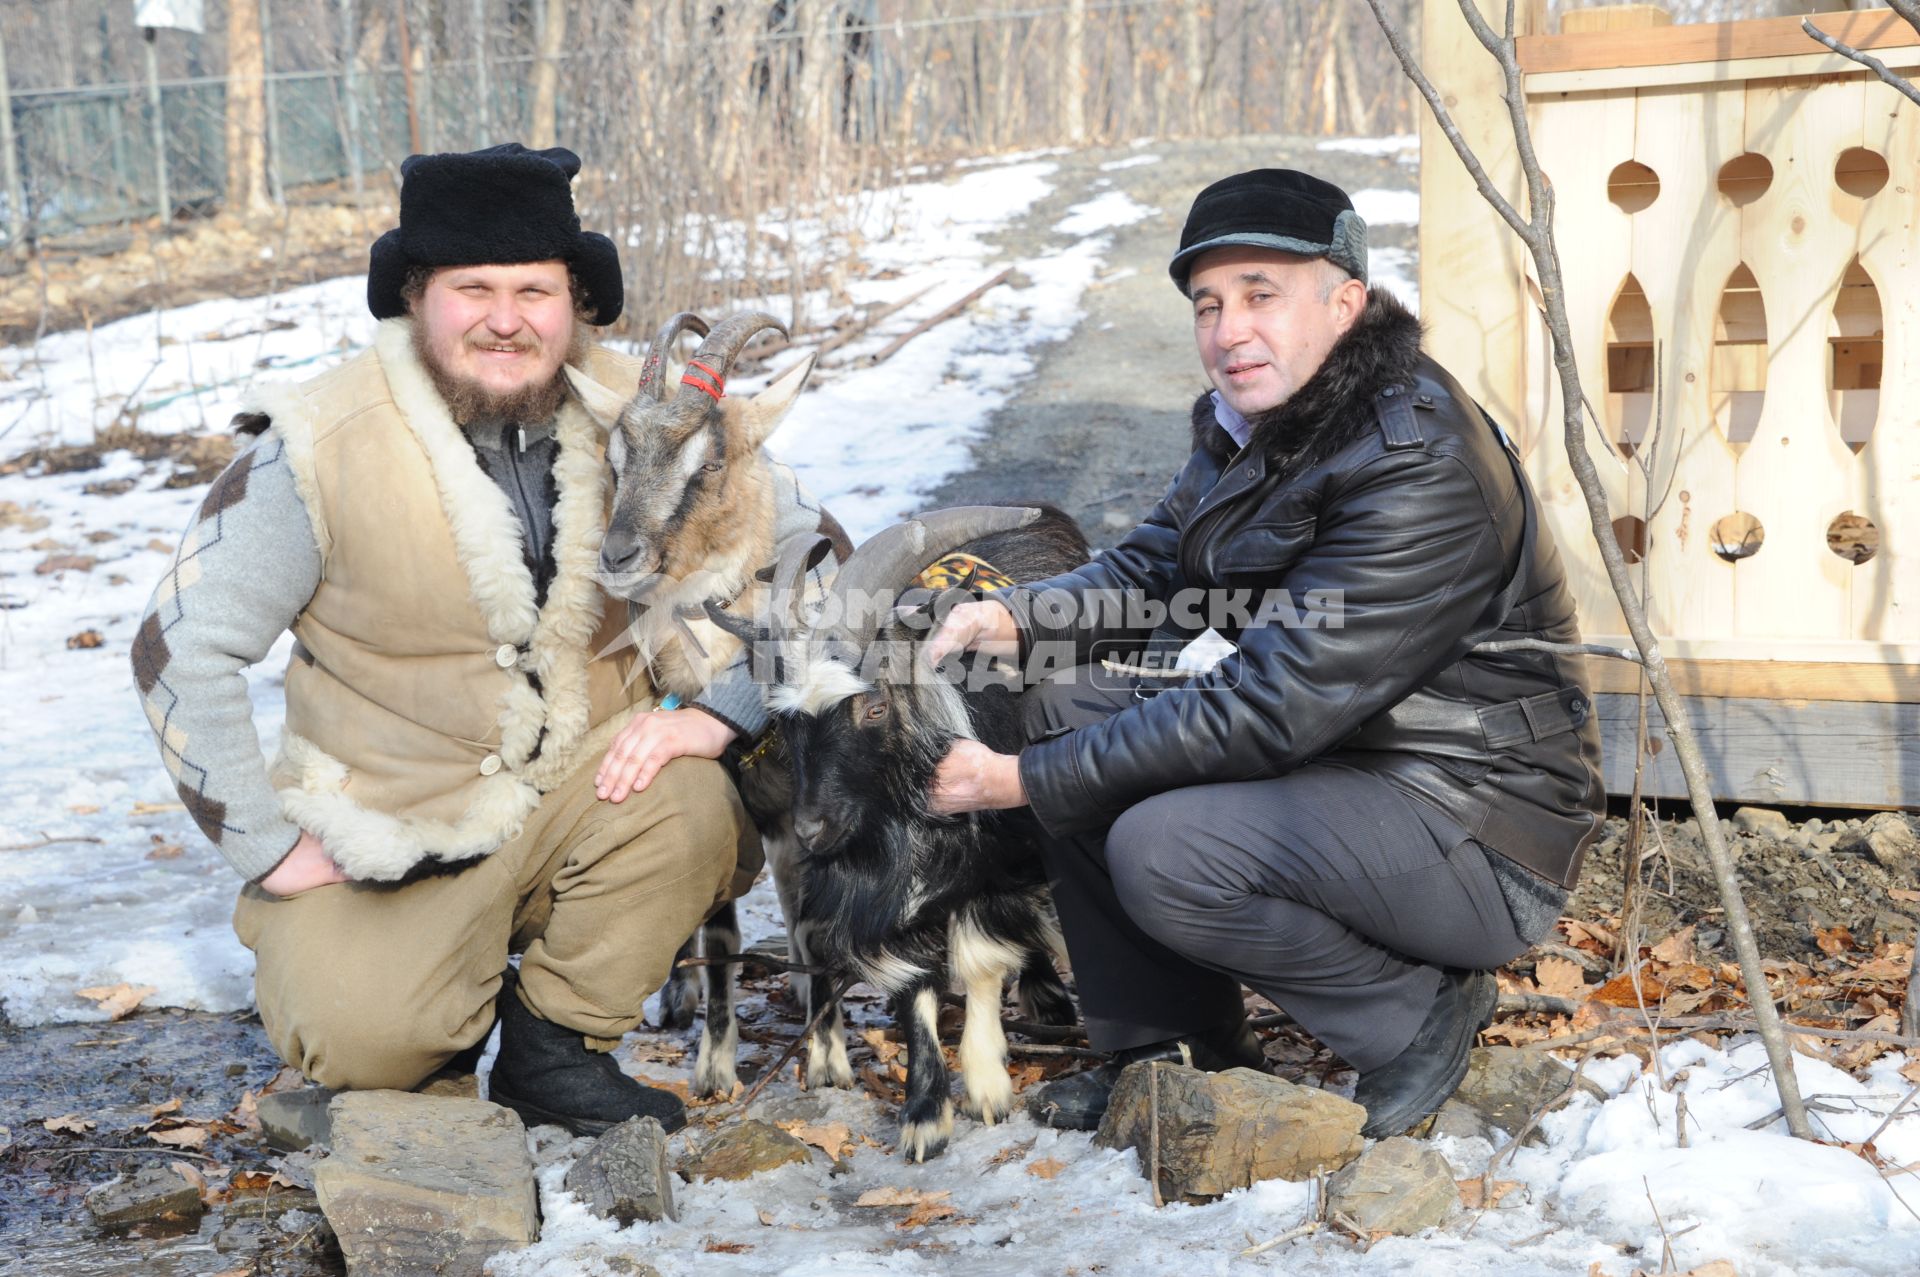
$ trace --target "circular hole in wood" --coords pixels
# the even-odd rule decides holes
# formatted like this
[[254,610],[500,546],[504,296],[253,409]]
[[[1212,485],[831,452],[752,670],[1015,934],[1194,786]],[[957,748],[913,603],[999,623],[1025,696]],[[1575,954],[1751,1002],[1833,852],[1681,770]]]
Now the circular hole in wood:
[[1647,527],[1645,521],[1636,516],[1627,515],[1612,520],[1613,532],[1628,565],[1638,564],[1644,559],[1646,552]]
[[1857,565],[1867,562],[1877,554],[1881,541],[1880,529],[1869,519],[1850,510],[1835,517],[1828,526],[1826,536],[1828,549],[1837,556]]
[[1890,176],[1888,164],[1883,156],[1866,148],[1854,147],[1843,151],[1836,161],[1834,176],[1836,184],[1845,192],[1856,197],[1865,198],[1875,194],[1885,186]]
[[1658,197],[1660,184],[1657,174],[1649,167],[1637,161],[1628,160],[1615,167],[1608,178],[1608,195],[1611,202],[1628,214],[1636,213],[1652,205]]
[[1748,152],[1734,158],[1721,167],[1718,176],[1718,189],[1735,206],[1749,205],[1767,192],[1773,177],[1773,167],[1766,157],[1757,153]]
[[1764,527],[1758,519],[1746,512],[1736,511],[1716,521],[1710,529],[1711,546],[1716,555],[1729,562],[1737,562],[1758,552],[1764,541]]

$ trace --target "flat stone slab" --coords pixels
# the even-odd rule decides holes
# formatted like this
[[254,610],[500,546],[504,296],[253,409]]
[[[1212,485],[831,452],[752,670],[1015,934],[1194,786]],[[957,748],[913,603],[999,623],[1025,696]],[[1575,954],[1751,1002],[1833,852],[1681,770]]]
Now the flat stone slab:
[[334,1230],[352,1277],[402,1277],[430,1273],[440,1277],[481,1277],[487,1257],[537,1240],[540,1225],[533,1167],[521,1118],[505,1108],[478,1100],[436,1097],[393,1091],[340,1093],[329,1106],[333,1153],[314,1167],[314,1188],[322,1210]]
[[327,1145],[330,1139],[328,1107],[336,1092],[328,1088],[308,1087],[302,1089],[265,1094],[259,1097],[256,1106],[264,1137],[269,1146],[287,1152],[297,1152],[314,1145]]
[[813,1149],[787,1132],[764,1121],[749,1119],[724,1128],[683,1162],[679,1172],[688,1180],[741,1180],[788,1163],[809,1161],[815,1153]]
[[1158,1161],[1161,1193],[1165,1199],[1200,1203],[1266,1179],[1307,1180],[1318,1170],[1333,1171],[1353,1160],[1365,1145],[1359,1132],[1366,1119],[1364,1108],[1329,1092],[1296,1085],[1250,1069],[1238,1068],[1214,1074],[1164,1062],[1157,1066],[1157,1103],[1151,1064],[1139,1063],[1123,1069],[1094,1142],[1101,1147],[1135,1149],[1144,1171],[1153,1159],[1153,1109],[1159,1117]]
[[1328,1201],[1331,1212],[1348,1217],[1364,1232],[1409,1235],[1443,1223],[1459,1202],[1458,1189],[1448,1162],[1435,1150],[1422,1142],[1402,1136],[1378,1142],[1328,1181]]
[[149,1220],[170,1216],[183,1219],[197,1218],[204,1210],[198,1189],[179,1174],[164,1166],[150,1166],[107,1182],[88,1192],[84,1201],[89,1214],[98,1226],[109,1229],[121,1229]]
[[[1513,1136],[1536,1110],[1562,1093],[1573,1079],[1572,1071],[1546,1053],[1502,1045],[1474,1049],[1470,1054],[1468,1072],[1449,1104],[1460,1104],[1477,1112],[1489,1125]],[[1580,1090],[1600,1100],[1607,1097],[1603,1089],[1582,1077]],[[1543,1140],[1537,1130],[1528,1139]]]

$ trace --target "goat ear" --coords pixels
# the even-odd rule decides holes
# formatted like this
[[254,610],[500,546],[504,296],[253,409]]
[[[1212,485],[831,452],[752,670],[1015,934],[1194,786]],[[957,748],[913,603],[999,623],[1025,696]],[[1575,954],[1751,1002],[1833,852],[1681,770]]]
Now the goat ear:
[[592,419],[604,430],[610,432],[617,428],[628,401],[613,390],[571,365],[564,365],[565,372],[573,392]]
[[814,366],[815,356],[810,352],[763,390],[743,402],[729,401],[733,411],[744,425],[750,445],[759,448],[773,432],[797,399]]

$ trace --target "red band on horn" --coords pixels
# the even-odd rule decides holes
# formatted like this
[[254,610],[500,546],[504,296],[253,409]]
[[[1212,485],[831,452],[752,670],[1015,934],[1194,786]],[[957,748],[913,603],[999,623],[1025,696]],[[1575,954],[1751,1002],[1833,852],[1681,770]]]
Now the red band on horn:
[[[690,360],[688,366],[681,379],[682,384],[695,387],[718,401],[724,396],[724,379],[715,371],[696,360]],[[711,380],[711,385],[695,375],[695,370]]]

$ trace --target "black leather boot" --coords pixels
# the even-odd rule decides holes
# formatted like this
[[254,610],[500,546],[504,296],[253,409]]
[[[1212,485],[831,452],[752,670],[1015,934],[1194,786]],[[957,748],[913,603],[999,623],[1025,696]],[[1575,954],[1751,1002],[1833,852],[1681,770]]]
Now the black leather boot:
[[1038,1124],[1060,1129],[1091,1130],[1099,1126],[1121,1072],[1130,1064],[1157,1060],[1216,1072],[1240,1066],[1265,1072],[1265,1058],[1261,1043],[1245,1019],[1223,1028],[1123,1050],[1115,1053],[1108,1063],[1055,1080],[1031,1091],[1027,1103],[1028,1112]]
[[1366,1138],[1381,1139],[1403,1134],[1442,1105],[1456,1091],[1467,1071],[1469,1054],[1476,1035],[1491,1022],[1498,995],[1492,972],[1447,970],[1434,1003],[1409,1045],[1396,1058],[1359,1076],[1353,1100],[1365,1108],[1369,1117],[1361,1132]]
[[519,1113],[528,1125],[557,1124],[579,1135],[599,1135],[630,1117],[655,1117],[669,1134],[686,1124],[685,1104],[672,1093],[643,1085],[623,1073],[610,1053],[589,1050],[582,1034],[534,1015],[518,998],[516,977],[505,980],[496,1003],[502,1038],[489,1080],[489,1099]]

